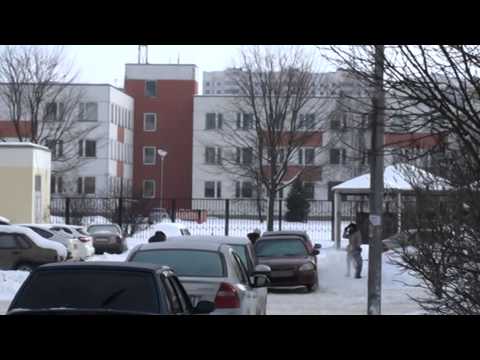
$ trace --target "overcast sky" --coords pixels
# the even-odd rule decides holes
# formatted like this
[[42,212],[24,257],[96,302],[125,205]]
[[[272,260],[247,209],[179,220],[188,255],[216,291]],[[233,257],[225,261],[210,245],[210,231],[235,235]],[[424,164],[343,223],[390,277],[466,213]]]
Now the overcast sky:
[[[125,63],[137,63],[138,59],[138,45],[68,45],[64,48],[69,58],[74,61],[76,67],[79,71],[78,82],[101,83],[108,83],[119,86],[123,86]],[[182,64],[196,64],[199,68],[200,77],[199,82],[202,80],[201,75],[203,71],[220,71],[235,64],[235,59],[238,55],[241,47],[240,45],[148,45],[148,57],[149,63],[177,63],[178,56]],[[312,45],[307,47],[313,49]]]

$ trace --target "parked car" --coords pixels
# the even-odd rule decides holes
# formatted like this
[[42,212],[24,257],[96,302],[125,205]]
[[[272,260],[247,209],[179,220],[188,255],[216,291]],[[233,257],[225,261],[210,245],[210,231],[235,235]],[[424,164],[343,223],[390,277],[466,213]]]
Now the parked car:
[[[249,239],[245,237],[221,236],[191,236],[187,239],[197,242],[208,241],[231,246],[241,259],[246,269],[248,276],[252,277],[256,274],[263,274],[269,277],[271,270],[269,266],[258,264],[253,245]],[[258,300],[257,304],[259,308],[256,313],[262,314],[267,307],[267,296],[268,294],[267,287],[259,287],[254,289],[257,293]],[[172,239],[174,241],[178,239],[182,240],[186,238],[182,238]]]
[[4,217],[0,216],[0,225],[11,225],[11,224],[10,220]]
[[0,227],[0,269],[5,270],[16,270],[31,271],[40,265],[48,263],[63,261],[67,259],[67,251],[65,247],[57,242],[51,241],[40,236],[31,229],[24,227],[12,225],[5,225]]
[[297,286],[305,286],[309,292],[315,291],[318,286],[318,278],[316,256],[320,252],[316,249],[311,249],[301,237],[297,236],[292,236],[273,236],[261,237],[254,245],[256,255],[259,263],[267,265],[271,267],[270,279],[272,287],[281,287],[286,286],[290,287]]
[[26,227],[32,230],[44,238],[61,244],[67,248],[68,258],[74,260],[83,260],[93,255],[93,247],[91,243],[83,242],[75,237],[72,232],[68,233],[63,230],[60,226],[49,224],[19,224],[19,226]]
[[262,237],[279,236],[298,236],[305,240],[309,250],[311,251],[314,249],[320,251],[321,247],[322,247],[321,244],[313,242],[306,231],[290,230],[281,230],[279,231],[267,231],[262,234]]
[[258,298],[255,288],[267,286],[268,278],[263,274],[255,274],[250,277],[241,259],[230,246],[209,241],[197,241],[177,239],[173,241],[168,241],[159,243],[141,244],[132,249],[127,259],[129,261],[152,263],[169,266],[175,271],[190,297],[192,304],[196,304],[200,301],[214,301],[216,309],[213,314],[230,315],[265,314],[267,310],[258,305],[264,300]]
[[93,237],[89,235],[85,228],[83,226],[73,225],[59,225],[59,228],[63,231],[69,234],[82,243],[78,247],[79,256],[82,260],[94,255],[95,251],[93,244]]
[[191,236],[190,232],[186,226],[178,223],[161,223],[153,225],[152,229],[154,232],[159,231],[163,232],[166,235],[167,239],[174,237],[185,236]]
[[115,262],[76,262],[41,266],[26,279],[15,296],[8,310],[7,315],[40,314],[96,314],[145,314],[149,315],[160,314],[195,314],[208,313],[214,310],[214,304],[210,302],[199,302],[195,308],[191,304],[189,298],[174,272],[170,269],[159,265]]
[[93,238],[93,245],[95,249],[95,254],[101,254],[105,252],[119,253],[123,253],[127,248],[126,244],[126,240],[123,235],[120,227],[116,224],[93,224],[95,225],[90,225],[87,229],[88,234]]
[[159,223],[166,221],[170,221],[170,216],[165,208],[153,208],[150,212],[148,218],[148,220],[150,224]]

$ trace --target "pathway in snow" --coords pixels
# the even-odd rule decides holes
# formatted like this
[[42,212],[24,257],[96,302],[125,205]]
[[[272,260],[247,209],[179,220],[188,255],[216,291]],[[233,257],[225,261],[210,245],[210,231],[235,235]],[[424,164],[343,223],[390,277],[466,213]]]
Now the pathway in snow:
[[[268,302],[268,314],[315,315],[357,315],[366,314],[367,302],[367,285],[368,261],[364,260],[362,279],[355,279],[351,277],[346,277],[345,251],[330,247],[322,250],[318,257],[319,271],[319,289],[313,293],[307,293],[302,289],[281,289],[269,291]],[[382,314],[415,314],[420,312],[418,305],[411,300],[407,294],[414,295],[420,294],[419,290],[404,286],[401,281],[414,284],[414,280],[407,274],[400,274],[397,267],[390,265],[384,255],[382,274]],[[369,255],[364,251],[364,258]],[[366,246],[363,248],[368,251]]]

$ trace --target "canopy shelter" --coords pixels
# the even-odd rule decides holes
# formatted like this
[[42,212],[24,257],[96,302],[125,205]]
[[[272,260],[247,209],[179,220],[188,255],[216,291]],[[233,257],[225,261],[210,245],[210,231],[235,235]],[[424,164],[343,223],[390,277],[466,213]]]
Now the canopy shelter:
[[[409,193],[413,193],[414,189],[419,187],[436,191],[446,191],[449,187],[446,180],[416,167],[412,165],[405,164],[389,165],[384,170],[384,187],[385,193],[396,194],[397,200],[398,232],[401,228],[401,208],[402,194]],[[340,249],[341,233],[341,195],[368,195],[370,192],[370,173],[368,173],[348,180],[332,188],[334,196],[334,222],[333,237],[336,243],[336,247]]]

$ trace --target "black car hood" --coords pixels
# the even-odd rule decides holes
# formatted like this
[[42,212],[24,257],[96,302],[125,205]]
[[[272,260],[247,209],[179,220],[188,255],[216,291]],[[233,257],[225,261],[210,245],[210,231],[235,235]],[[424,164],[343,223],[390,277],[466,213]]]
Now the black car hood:
[[128,311],[105,309],[77,309],[58,308],[54,309],[14,309],[8,312],[6,315],[161,315],[157,313],[149,313],[132,311]]

